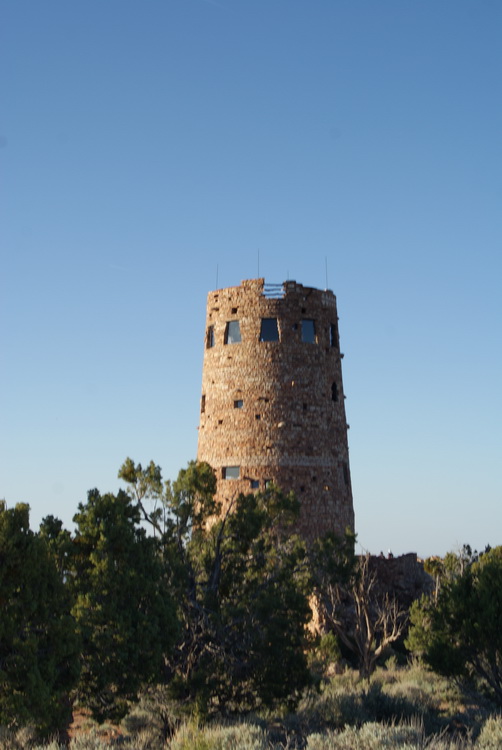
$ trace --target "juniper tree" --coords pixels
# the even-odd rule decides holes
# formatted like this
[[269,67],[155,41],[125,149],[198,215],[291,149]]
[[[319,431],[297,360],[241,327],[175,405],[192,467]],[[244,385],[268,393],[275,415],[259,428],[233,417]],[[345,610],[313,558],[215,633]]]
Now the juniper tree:
[[457,573],[444,581],[436,596],[431,598],[425,597],[413,604],[411,610],[411,629],[406,644],[409,649],[422,656],[432,669],[465,685],[476,686],[488,692],[497,703],[502,706],[502,604],[502,545],[479,555],[472,555],[459,566]]
[[0,504],[0,724],[18,726],[28,723],[34,725],[42,736],[65,730],[71,718],[70,692],[75,685],[79,675],[79,643],[73,619],[70,614],[71,599],[43,536],[35,533],[29,529],[29,505],[19,504],[11,510]]
[[180,639],[168,658],[171,695],[205,713],[214,709],[221,712],[287,703],[293,704],[310,679],[305,656],[305,627],[310,617],[308,598],[308,574],[304,544],[292,532],[292,526],[298,515],[299,505],[295,498],[271,488],[265,492],[235,497],[223,515],[214,500],[216,482],[213,471],[207,464],[191,462],[173,484],[166,483],[162,495],[163,513],[153,516],[144,502],[150,497],[159,506],[158,484],[149,484],[150,468],[145,470],[128,459],[118,474],[129,484],[131,494],[142,506],[143,517],[150,520],[158,533],[162,532],[165,561],[169,561],[182,627]]
[[117,718],[127,712],[127,702],[135,699],[142,684],[161,680],[165,656],[172,646],[176,632],[175,608],[169,591],[159,548],[159,541],[146,533],[140,525],[140,511],[125,492],[101,495],[97,490],[92,490],[74,518],[77,527],[74,542],[71,583],[75,596],[73,611],[82,641],[82,670],[78,692],[80,703],[91,708],[96,719]]

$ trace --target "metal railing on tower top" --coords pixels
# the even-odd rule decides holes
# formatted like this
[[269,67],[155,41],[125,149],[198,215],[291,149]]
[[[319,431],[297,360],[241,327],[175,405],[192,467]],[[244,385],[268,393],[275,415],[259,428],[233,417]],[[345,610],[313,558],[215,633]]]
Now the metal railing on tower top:
[[264,283],[262,295],[266,297],[271,299],[276,298],[282,298],[285,293],[284,284],[280,284]]

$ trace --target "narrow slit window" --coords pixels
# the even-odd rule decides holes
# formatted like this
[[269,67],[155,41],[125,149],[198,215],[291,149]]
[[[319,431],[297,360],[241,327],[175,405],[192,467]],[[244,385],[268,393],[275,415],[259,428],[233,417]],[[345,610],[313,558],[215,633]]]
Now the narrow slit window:
[[214,325],[213,327],[212,325],[207,328],[206,339],[206,348],[210,348],[214,347],[215,343]]
[[243,408],[243,403],[244,403],[242,399],[236,399],[238,400],[234,400],[234,407],[235,409],[239,409]]
[[222,471],[223,475],[223,479],[227,480],[236,479],[240,478],[240,466],[226,466],[228,467],[223,467]]
[[225,344],[233,344],[241,342],[240,325],[238,320],[234,320],[232,321],[228,321],[226,325],[225,336]]
[[333,382],[331,388],[331,395],[333,403],[338,401],[338,387],[336,382]]
[[347,463],[344,463],[343,466],[343,472],[344,482],[347,487],[349,483],[349,471]]
[[333,347],[338,347],[338,338],[337,325],[335,324],[331,324],[330,327],[330,346]]
[[206,400],[206,396],[203,394],[201,398],[201,413],[204,413],[205,411]]
[[276,318],[262,318],[261,323],[260,338],[260,342],[270,342],[279,341],[279,336],[278,323]]
[[316,343],[316,339],[315,322],[313,319],[302,319],[301,325],[302,341],[308,343]]

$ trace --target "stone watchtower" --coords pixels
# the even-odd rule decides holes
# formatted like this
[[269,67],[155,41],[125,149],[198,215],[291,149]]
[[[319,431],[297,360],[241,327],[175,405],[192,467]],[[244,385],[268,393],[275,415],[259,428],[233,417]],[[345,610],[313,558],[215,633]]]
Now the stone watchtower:
[[342,534],[347,527],[355,529],[349,463],[347,433],[337,319],[336,299],[332,291],[322,291],[289,281],[281,285],[266,285],[262,279],[242,281],[240,286],[217,290],[208,294],[200,421],[197,459],[211,464],[217,475],[217,498],[225,507],[238,494],[266,488],[271,481],[285,491],[293,490],[302,504],[298,531],[310,541],[328,530]]

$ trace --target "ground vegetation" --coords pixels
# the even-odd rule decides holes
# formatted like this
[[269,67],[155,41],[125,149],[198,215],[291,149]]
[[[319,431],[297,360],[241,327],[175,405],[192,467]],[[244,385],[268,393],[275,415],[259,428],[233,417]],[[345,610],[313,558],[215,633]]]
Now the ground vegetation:
[[[502,745],[502,719],[494,704],[488,700],[472,701],[451,682],[416,663],[403,667],[397,666],[392,656],[385,665],[375,669],[370,685],[359,677],[358,670],[348,670],[325,680],[318,690],[307,690],[294,713],[263,711],[204,722],[193,716],[180,719],[168,737],[164,736],[160,711],[173,710],[167,693],[162,688],[150,688],[143,693],[128,715],[118,724],[97,724],[90,716],[82,718],[70,744],[70,750],[229,750],[378,750],[382,748],[408,750],[498,750]],[[4,750],[25,750],[28,746],[40,750],[64,750],[62,745],[56,741],[41,745],[27,729],[0,734],[0,747]]]

